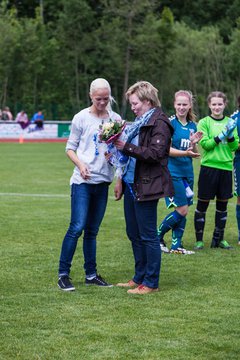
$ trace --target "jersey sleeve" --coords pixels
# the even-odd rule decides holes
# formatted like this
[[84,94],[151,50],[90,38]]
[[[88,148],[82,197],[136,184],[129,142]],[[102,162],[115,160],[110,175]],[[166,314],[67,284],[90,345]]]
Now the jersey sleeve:
[[200,120],[198,126],[197,125],[197,130],[202,132],[203,134],[203,136],[199,143],[201,143],[200,144],[204,150],[209,151],[213,149],[217,146],[217,144],[214,139],[214,138],[209,135],[209,127],[207,122],[207,118],[203,118],[205,119]]
[[236,127],[233,133],[234,136],[232,141],[230,141],[232,140],[228,141],[228,145],[231,150],[232,151],[236,151],[238,149],[239,145],[239,138],[237,129]]

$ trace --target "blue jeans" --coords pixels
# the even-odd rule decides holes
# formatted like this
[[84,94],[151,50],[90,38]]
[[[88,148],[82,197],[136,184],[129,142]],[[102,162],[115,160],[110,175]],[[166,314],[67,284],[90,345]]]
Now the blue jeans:
[[133,197],[127,184],[124,193],[124,209],[126,225],[126,230],[128,237],[131,242],[135,261],[135,274],[132,280],[138,284],[142,284],[151,288],[158,288],[161,262],[161,255],[160,244],[157,235],[157,210],[158,200],[137,202]]
[[65,275],[69,275],[72,261],[76,248],[78,240],[84,229],[83,243],[84,265],[86,276],[93,276],[97,273],[96,264],[96,237],[106,209],[108,194],[108,189],[109,187],[107,183],[91,184],[82,183],[81,185],[73,184],[71,187],[71,222],[62,244],[59,266],[59,276]]

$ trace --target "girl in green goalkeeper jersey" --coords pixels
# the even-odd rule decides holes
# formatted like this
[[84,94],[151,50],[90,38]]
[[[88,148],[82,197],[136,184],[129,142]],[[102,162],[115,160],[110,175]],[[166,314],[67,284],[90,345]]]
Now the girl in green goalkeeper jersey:
[[204,245],[203,240],[203,235],[205,223],[205,216],[210,200],[216,198],[215,226],[212,239],[211,248],[233,249],[224,238],[224,233],[227,217],[227,211],[228,199],[232,197],[232,185],[233,153],[238,147],[239,140],[236,127],[237,123],[235,120],[223,115],[227,102],[226,94],[216,91],[209,94],[207,101],[210,111],[210,115],[200,120],[198,126],[198,131],[202,132],[203,136],[200,141],[203,151],[201,166],[198,183],[198,200],[194,219],[196,239],[195,249],[198,250],[202,249]]

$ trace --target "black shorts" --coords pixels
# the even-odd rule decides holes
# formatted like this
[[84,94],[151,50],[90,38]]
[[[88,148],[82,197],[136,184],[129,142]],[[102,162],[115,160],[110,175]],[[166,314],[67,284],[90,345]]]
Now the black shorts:
[[222,200],[226,200],[232,197],[232,182],[233,184],[232,175],[232,171],[229,171],[205,166],[201,166],[200,171],[198,183],[198,199],[209,200],[216,198]]

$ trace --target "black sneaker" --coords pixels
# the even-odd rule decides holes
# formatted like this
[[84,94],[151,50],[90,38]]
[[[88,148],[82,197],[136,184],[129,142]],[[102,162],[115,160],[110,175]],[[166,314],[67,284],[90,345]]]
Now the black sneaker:
[[105,287],[110,287],[114,286],[112,284],[108,284],[101,276],[97,274],[94,278],[90,280],[86,278],[85,280],[85,284],[88,285],[95,285]]
[[71,282],[69,276],[67,275],[63,275],[65,276],[61,276],[58,281],[58,286],[61,290],[66,291],[74,291],[75,289],[75,288]]

